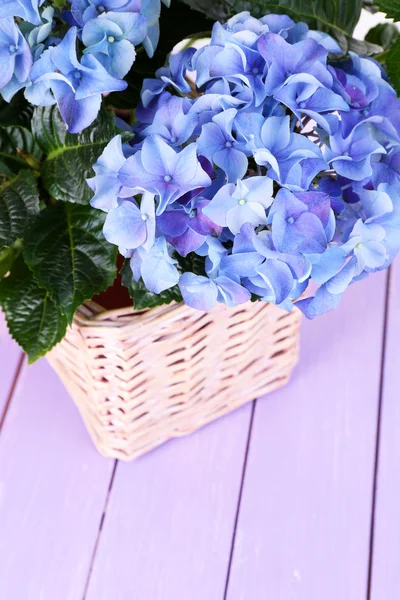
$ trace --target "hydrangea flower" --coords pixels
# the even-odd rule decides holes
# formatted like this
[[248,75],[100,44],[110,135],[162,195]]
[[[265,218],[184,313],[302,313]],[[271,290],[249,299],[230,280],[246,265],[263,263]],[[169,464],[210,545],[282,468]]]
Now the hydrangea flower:
[[108,212],[104,227],[104,237],[111,243],[118,245],[122,254],[126,254],[124,249],[134,250],[140,246],[146,251],[151,249],[154,244],[155,238],[155,225],[154,196],[149,193],[144,193],[139,207],[136,201],[132,199],[119,201],[117,206],[113,208]]
[[91,200],[91,205],[96,208],[103,210],[107,212],[117,207],[119,198],[129,198],[135,193],[135,189],[126,188],[121,184],[118,178],[119,171],[126,162],[126,158],[123,152],[121,135],[118,135],[110,141],[97,161],[93,166],[95,176],[87,180],[88,185],[94,191],[94,195]]
[[211,201],[205,199],[200,196],[195,196],[186,206],[178,204],[174,209],[164,211],[158,220],[158,225],[160,229],[174,248],[178,251],[181,256],[186,256],[191,252],[197,250],[206,240],[209,235],[218,237],[223,230],[204,213]]
[[291,44],[284,40],[281,36],[274,33],[267,33],[258,40],[258,50],[266,62],[267,70],[265,85],[267,93],[273,95],[285,85],[292,83],[294,79],[312,84],[319,83],[329,88],[333,82],[332,76],[326,65],[327,50],[315,40],[308,39]]
[[195,144],[190,144],[178,153],[158,136],[150,136],[145,139],[141,150],[129,158],[119,171],[118,179],[123,186],[131,188],[136,188],[156,194],[159,199],[157,210],[157,215],[161,214],[168,205],[190,191],[207,187],[211,182],[210,178],[203,169],[197,157]]
[[246,302],[251,298],[250,292],[237,282],[223,275],[212,279],[207,277],[187,272],[181,275],[179,282],[179,286],[184,300],[187,305],[200,310],[211,310],[218,300],[229,306],[235,306]]
[[122,79],[129,71],[136,57],[134,46],[143,41],[146,36],[147,28],[147,22],[145,17],[137,13],[126,13],[108,12],[101,15],[96,19],[89,20],[82,30],[82,40],[86,47],[83,54],[92,54],[105,68],[109,74],[116,78]]
[[[136,56],[135,46],[142,43],[149,57],[153,56],[159,37],[160,0],[69,0],[71,9],[63,11],[45,4],[44,0],[1,0],[0,5],[0,94],[9,103],[14,94],[24,87],[27,100],[35,105],[48,106],[57,103],[70,133],[78,133],[90,125],[98,114],[103,94],[121,91],[127,87],[127,83],[122,80],[131,68]],[[65,24],[70,27],[65,34]]]
[[45,48],[45,43],[48,39],[53,29],[54,9],[53,7],[46,7],[41,14],[41,24],[31,29],[28,35],[27,40],[36,60],[38,59]]
[[9,17],[0,19],[0,90],[5,100],[9,101],[14,94],[25,85],[28,78],[33,61],[31,51],[28,44],[15,23],[13,18]]
[[237,113],[237,109],[231,108],[215,115],[212,119],[212,123],[206,123],[203,127],[198,142],[199,153],[207,158],[225,171],[229,182],[233,182],[243,177],[247,171],[248,163],[247,157],[240,144],[235,138],[232,133],[233,121]]
[[77,30],[74,26],[68,32],[59,45],[50,48],[44,52],[40,58],[33,66],[30,74],[32,85],[27,88],[26,97],[32,104],[41,105],[50,105],[57,102],[60,112],[71,133],[77,133],[92,123],[96,117],[100,108],[102,92],[121,91],[126,88],[127,84],[109,75],[103,66],[91,55],[84,55],[80,63],[77,58],[76,49]]
[[44,0],[2,0],[0,6],[0,19],[11,17],[19,17],[26,21],[35,25],[41,25],[41,20],[39,12],[39,7],[43,4]]
[[233,234],[237,234],[245,223],[250,223],[255,227],[262,224],[267,224],[267,219],[266,210],[270,207],[273,202],[273,181],[267,177],[257,176],[243,180],[238,179],[236,185],[232,184],[228,184],[222,187],[215,195],[211,202],[205,209],[205,214],[211,218],[217,225],[228,227]]
[[90,20],[95,19],[99,16],[109,12],[120,12],[124,13],[131,12],[140,12],[141,2],[140,0],[72,0],[71,11],[71,15],[78,26],[82,27]]
[[176,267],[177,261],[170,256],[170,250],[164,237],[157,238],[153,246],[146,250],[143,246],[139,247],[132,257],[130,262],[133,274],[135,280],[143,279],[145,285],[149,291],[158,294],[177,284],[179,280],[179,273]]
[[[337,307],[347,286],[378,270],[386,268],[400,249],[400,103],[380,67],[371,59],[351,55],[339,61],[330,55],[341,52],[336,42],[326,34],[314,31],[284,15],[269,15],[257,20],[244,11],[223,25],[215,23],[210,42],[199,50],[191,48],[170,56],[168,65],[158,70],[155,78],[145,80],[136,114],[135,137],[125,153],[118,137],[110,143],[95,165],[95,177],[88,181],[95,193],[91,204],[108,212],[104,233],[129,258],[135,280],[141,279],[150,291],[158,293],[178,284],[184,303],[199,310],[209,310],[219,301],[231,307],[256,298],[290,311],[295,304],[309,319]],[[311,296],[307,290],[311,281],[318,287]]]

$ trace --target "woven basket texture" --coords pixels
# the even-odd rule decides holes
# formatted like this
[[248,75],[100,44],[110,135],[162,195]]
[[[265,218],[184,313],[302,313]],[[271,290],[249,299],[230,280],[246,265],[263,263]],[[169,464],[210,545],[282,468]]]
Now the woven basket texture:
[[296,308],[290,315],[270,304],[255,301],[231,309],[220,304],[210,312],[200,312],[179,303],[140,312],[129,308],[106,311],[94,302],[87,302],[77,312],[64,340],[48,355],[48,359],[74,400],[99,451],[104,455],[124,460],[132,459],[172,438],[188,434],[220,416],[285,384],[298,358],[298,350],[300,313]]

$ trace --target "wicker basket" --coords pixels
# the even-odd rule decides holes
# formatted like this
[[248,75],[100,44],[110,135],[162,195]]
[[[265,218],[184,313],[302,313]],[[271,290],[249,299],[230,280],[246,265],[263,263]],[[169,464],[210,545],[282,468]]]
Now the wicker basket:
[[296,309],[290,314],[264,302],[250,303],[231,309],[219,305],[207,314],[176,304],[136,313],[130,308],[106,311],[94,302],[88,302],[79,309],[65,339],[49,354],[49,360],[77,405],[97,448],[102,454],[125,460],[133,459],[171,438],[188,434],[229,411],[286,383],[298,358],[298,334],[300,315]]

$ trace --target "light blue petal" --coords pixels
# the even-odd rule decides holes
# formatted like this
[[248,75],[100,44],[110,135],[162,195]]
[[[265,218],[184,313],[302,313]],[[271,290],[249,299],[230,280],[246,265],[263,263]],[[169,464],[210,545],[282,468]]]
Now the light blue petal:
[[110,210],[107,216],[103,229],[104,236],[110,243],[130,249],[135,249],[145,242],[147,235],[146,224],[142,217],[142,213],[135,203],[131,201],[122,201],[117,207]]
[[218,290],[216,284],[211,279],[188,272],[182,274],[179,280],[179,286],[184,302],[192,308],[204,311],[211,310],[217,302]]
[[240,284],[223,275],[216,278],[214,281],[218,288],[218,301],[223,302],[226,306],[231,307],[244,303],[250,300],[251,296],[250,292]]

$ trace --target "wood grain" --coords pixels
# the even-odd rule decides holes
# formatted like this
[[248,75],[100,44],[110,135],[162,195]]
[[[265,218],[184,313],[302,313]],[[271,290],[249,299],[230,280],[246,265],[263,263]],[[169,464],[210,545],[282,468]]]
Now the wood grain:
[[0,437],[0,597],[9,600],[81,600],[98,531],[114,461],[99,456],[93,448],[76,410],[56,376],[45,361],[40,361],[34,365],[23,370]]
[[4,317],[0,310],[0,355],[1,359],[0,364],[0,424],[2,421],[2,417],[9,399],[10,392],[16,376],[21,358],[22,352],[14,341],[10,338]]
[[399,499],[400,479],[400,362],[399,358],[400,350],[400,263],[398,259],[391,270],[389,303],[383,384],[382,391],[382,404],[378,468],[372,560],[371,600],[393,600],[399,596],[400,548],[400,503]]
[[304,322],[300,364],[289,386],[257,403],[242,501],[227,596],[228,600],[365,600],[367,586],[371,508],[385,300],[385,273],[373,276],[349,289],[339,309],[312,322]]
[[252,405],[248,405],[210,425],[194,435],[171,442],[132,463],[119,463],[90,584],[86,600],[160,600],[222,600],[228,563]]

